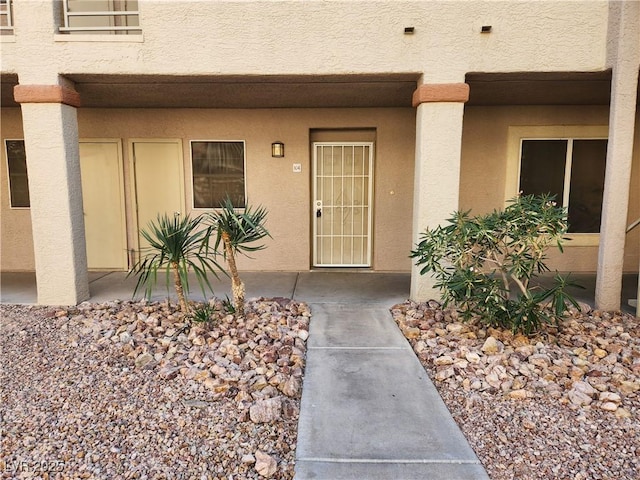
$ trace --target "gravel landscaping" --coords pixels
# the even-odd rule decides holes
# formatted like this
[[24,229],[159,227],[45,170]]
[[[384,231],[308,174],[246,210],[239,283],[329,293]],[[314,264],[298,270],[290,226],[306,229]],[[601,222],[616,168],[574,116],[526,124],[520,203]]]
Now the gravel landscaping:
[[[85,303],[69,309],[0,305],[2,319],[0,417],[2,432],[0,463],[1,478],[178,479],[293,479],[300,397],[311,313],[306,305],[286,299],[259,299],[248,302],[246,320],[239,322],[224,313],[213,326],[194,325],[184,332],[175,307],[166,303],[129,302]],[[586,307],[566,319],[559,330],[551,329],[535,339],[459,321],[457,313],[432,301],[427,303],[405,302],[390,310],[492,479],[637,480],[640,476],[640,320],[627,314],[592,311]]]
[[195,325],[182,333],[175,306],[164,303],[129,302],[87,303],[68,309],[6,305],[0,307],[2,317],[0,423],[3,428],[0,467],[3,478],[178,479],[245,479],[268,478],[289,479],[293,477],[299,406],[310,315],[307,305],[285,299],[259,300],[248,302],[246,319],[242,323],[224,314],[210,329]]
[[390,311],[429,374],[456,421],[493,480],[513,479],[636,480],[640,477],[640,320],[627,314],[592,311],[586,306],[564,321],[559,331],[551,328],[539,338],[527,338],[498,330],[483,328],[476,323],[460,323],[456,311],[441,308],[437,302],[419,303],[409,302],[394,306]]

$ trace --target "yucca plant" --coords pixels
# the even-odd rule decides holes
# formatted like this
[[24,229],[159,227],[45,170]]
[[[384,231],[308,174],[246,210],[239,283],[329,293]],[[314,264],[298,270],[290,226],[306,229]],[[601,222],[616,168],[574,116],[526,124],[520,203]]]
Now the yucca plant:
[[214,248],[217,252],[222,244],[223,250],[223,255],[228,265],[229,272],[232,282],[232,292],[236,314],[242,317],[244,313],[245,295],[245,286],[239,276],[236,263],[236,252],[245,254],[265,248],[265,245],[252,245],[253,243],[270,235],[265,226],[267,211],[263,206],[253,209],[249,206],[239,209],[235,209],[231,200],[228,196],[223,202],[219,210],[208,214],[210,226],[216,233],[216,240]]
[[146,298],[150,298],[153,289],[157,282],[158,271],[164,270],[166,274],[166,283],[168,291],[172,277],[181,312],[186,315],[189,312],[186,295],[189,291],[188,271],[193,270],[204,295],[206,285],[210,291],[213,291],[208,278],[208,272],[217,277],[222,268],[215,260],[215,255],[210,255],[208,244],[208,238],[210,234],[210,227],[200,228],[204,217],[200,216],[191,219],[188,215],[184,217],[162,214],[154,221],[150,222],[147,228],[142,230],[141,234],[150,245],[144,249],[144,253],[128,275],[137,275],[138,279],[134,292],[134,296],[144,286]]

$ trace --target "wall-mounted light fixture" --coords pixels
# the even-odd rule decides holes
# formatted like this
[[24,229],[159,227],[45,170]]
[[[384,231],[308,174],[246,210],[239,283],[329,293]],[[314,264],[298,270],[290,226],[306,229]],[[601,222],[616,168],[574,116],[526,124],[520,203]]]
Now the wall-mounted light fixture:
[[271,151],[272,157],[277,158],[281,158],[285,156],[284,149],[284,143],[279,141],[277,141],[272,143],[271,147]]

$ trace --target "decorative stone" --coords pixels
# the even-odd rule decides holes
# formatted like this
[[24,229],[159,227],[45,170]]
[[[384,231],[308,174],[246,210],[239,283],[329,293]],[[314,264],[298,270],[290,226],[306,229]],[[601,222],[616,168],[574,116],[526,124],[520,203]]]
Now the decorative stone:
[[435,375],[435,379],[438,381],[442,381],[455,375],[455,371],[453,367],[449,367],[438,370]]
[[453,364],[453,359],[452,357],[448,355],[444,355],[439,357],[434,360],[434,363],[436,366],[449,365]]
[[289,397],[295,397],[299,394],[301,387],[301,383],[299,379],[295,377],[291,376],[284,383],[281,390],[284,394]]
[[490,355],[495,355],[501,353],[504,349],[504,344],[491,335],[485,341],[481,349],[485,354]]
[[519,400],[523,400],[529,398],[530,398],[534,395],[532,393],[524,389],[518,389],[510,392],[509,391],[508,397],[512,399]]
[[618,394],[610,392],[601,392],[599,395],[599,400],[603,402],[612,402],[617,404],[621,403],[621,398]]
[[600,407],[602,410],[615,412],[618,408],[618,404],[617,404],[613,402],[604,402]]
[[406,338],[410,339],[414,339],[419,337],[420,335],[420,329],[415,327],[406,327],[403,331],[404,334]]
[[277,463],[275,459],[271,456],[258,450],[257,450],[255,454],[255,468],[259,475],[266,478],[271,478],[276,473],[277,469]]
[[145,352],[136,357],[135,362],[135,364],[136,368],[140,368],[141,369],[147,367],[150,363],[154,361],[154,356],[149,353]]
[[607,351],[604,350],[599,348],[595,348],[593,352],[595,356],[601,359],[607,356],[608,355]]
[[473,364],[476,364],[480,362],[480,355],[479,355],[475,352],[468,352],[465,356],[466,360]]
[[262,400],[258,400],[255,404],[250,407],[249,413],[251,421],[255,423],[270,423],[278,420],[281,418],[282,400],[280,397],[275,397]]

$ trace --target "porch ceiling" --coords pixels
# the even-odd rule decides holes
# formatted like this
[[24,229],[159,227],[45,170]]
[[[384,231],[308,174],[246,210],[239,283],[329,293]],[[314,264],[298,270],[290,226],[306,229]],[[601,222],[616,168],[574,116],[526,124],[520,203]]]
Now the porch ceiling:
[[[75,88],[80,94],[82,107],[99,108],[257,108],[388,107],[411,106],[411,99],[418,78],[418,74],[405,74],[330,76],[162,76],[73,74],[65,76],[75,83]],[[12,97],[2,99],[13,102]]]
[[468,105],[608,105],[610,100],[611,70],[600,72],[544,72],[534,73],[530,72],[522,73],[470,73],[466,75],[466,81],[470,86],[470,97]]
[[[68,74],[67,78],[74,82],[81,97],[82,106],[90,108],[310,108],[333,107],[411,107],[411,99],[419,77],[416,73],[400,74],[291,76],[200,76]],[[526,73],[468,73],[465,80],[470,86],[469,106],[496,105],[609,105],[611,71],[598,72]],[[2,74],[0,100],[3,107],[17,107],[13,97],[13,87],[19,82],[16,74]]]

